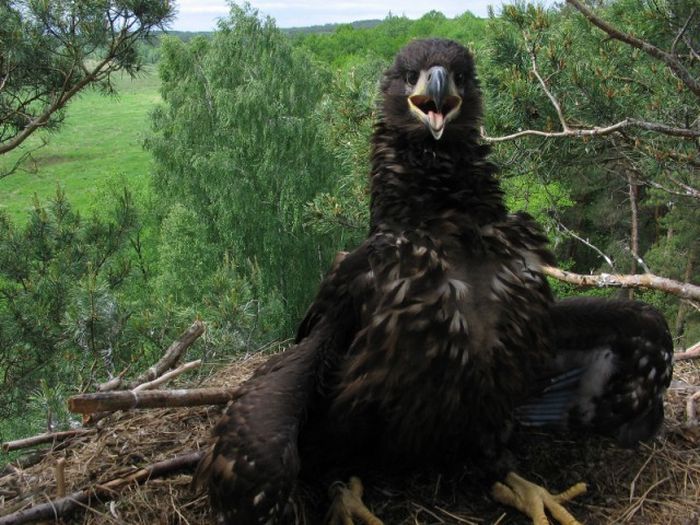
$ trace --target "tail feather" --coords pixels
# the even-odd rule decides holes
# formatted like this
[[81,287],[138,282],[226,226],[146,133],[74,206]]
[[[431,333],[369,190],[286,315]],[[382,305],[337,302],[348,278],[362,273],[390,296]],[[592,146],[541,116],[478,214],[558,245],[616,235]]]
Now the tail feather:
[[578,367],[555,376],[546,381],[547,386],[543,388],[539,394],[531,398],[524,404],[515,409],[515,419],[523,426],[531,427],[554,426],[565,426],[568,419],[568,414],[575,402],[584,370],[582,367]]

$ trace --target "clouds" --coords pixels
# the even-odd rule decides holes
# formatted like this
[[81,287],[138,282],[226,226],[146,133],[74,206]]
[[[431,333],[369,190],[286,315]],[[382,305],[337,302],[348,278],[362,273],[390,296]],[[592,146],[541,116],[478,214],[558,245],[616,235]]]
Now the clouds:
[[[395,15],[404,15],[410,18],[418,18],[431,9],[440,11],[450,18],[468,10],[479,16],[486,16],[487,4],[501,4],[495,0],[474,0],[470,1],[436,0],[428,4],[422,3],[417,5],[400,0],[361,0],[352,2],[344,0],[251,0],[250,4],[264,15],[269,15],[276,19],[278,27],[306,26],[319,24],[348,22],[365,19],[384,19],[390,11]],[[217,18],[225,17],[229,10],[226,0],[178,0],[178,16],[172,28],[178,30],[211,30],[215,28]]]

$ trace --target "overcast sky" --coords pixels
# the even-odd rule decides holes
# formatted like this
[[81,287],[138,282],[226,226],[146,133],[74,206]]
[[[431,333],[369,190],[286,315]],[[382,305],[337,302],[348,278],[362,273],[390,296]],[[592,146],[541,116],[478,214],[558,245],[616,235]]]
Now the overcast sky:
[[[404,15],[410,18],[418,18],[430,10],[437,10],[451,18],[468,10],[478,16],[486,17],[488,4],[501,6],[502,0],[434,0],[427,2],[409,2],[402,0],[250,0],[250,4],[264,14],[275,18],[278,27],[288,27],[318,25],[328,23],[341,23],[367,19],[384,19],[390,11],[393,15]],[[178,17],[170,29],[188,31],[197,31],[212,30],[216,28],[216,19],[228,15],[228,6],[225,0],[176,0],[178,7]]]

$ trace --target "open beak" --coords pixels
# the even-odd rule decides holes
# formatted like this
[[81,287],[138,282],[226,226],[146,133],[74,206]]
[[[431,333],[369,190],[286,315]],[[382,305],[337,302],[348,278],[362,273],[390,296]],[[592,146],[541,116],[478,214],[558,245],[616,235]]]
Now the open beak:
[[413,92],[408,97],[409,108],[412,114],[428,127],[435,140],[439,140],[443,134],[446,124],[459,113],[462,102],[462,98],[458,95],[455,84],[445,68],[441,66],[435,66],[429,69],[421,71]]

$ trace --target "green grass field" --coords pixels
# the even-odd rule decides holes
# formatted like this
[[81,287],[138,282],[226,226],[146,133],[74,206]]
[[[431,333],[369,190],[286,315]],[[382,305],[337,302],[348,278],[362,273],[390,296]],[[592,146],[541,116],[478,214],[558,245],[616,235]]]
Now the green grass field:
[[[13,174],[0,179],[0,209],[5,209],[16,222],[23,222],[28,218],[27,210],[31,210],[34,193],[42,202],[55,193],[58,184],[64,189],[69,200],[81,213],[88,213],[100,207],[100,198],[111,181],[124,180],[131,188],[140,189],[146,184],[151,157],[142,147],[143,138],[148,129],[148,113],[160,99],[158,91],[159,81],[156,70],[152,69],[135,79],[126,76],[114,78],[118,96],[106,96],[93,90],[85,91],[68,105],[64,124],[58,132],[45,134],[49,141],[48,145],[40,149]],[[16,150],[0,157],[0,173],[5,173],[22,153]],[[27,142],[29,148],[41,143],[38,137],[31,137]]]

